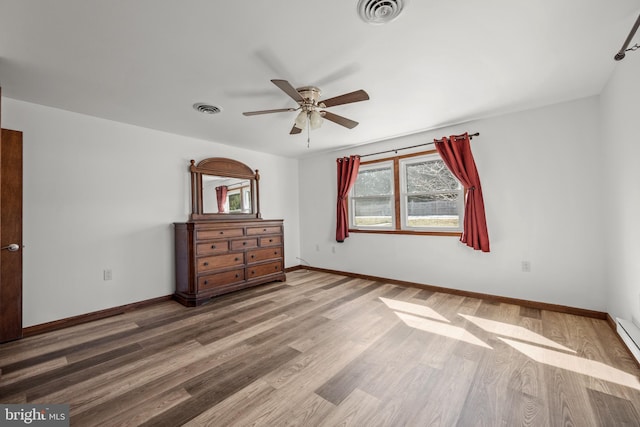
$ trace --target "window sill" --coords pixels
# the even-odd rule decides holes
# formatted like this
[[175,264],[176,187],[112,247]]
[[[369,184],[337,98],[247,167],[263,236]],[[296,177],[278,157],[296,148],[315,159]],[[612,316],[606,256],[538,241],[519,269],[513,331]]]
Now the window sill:
[[461,237],[463,232],[449,232],[427,231],[403,230],[385,230],[363,229],[348,229],[349,233],[358,233],[381,234],[387,234],[410,235],[418,235],[441,236],[450,236]]

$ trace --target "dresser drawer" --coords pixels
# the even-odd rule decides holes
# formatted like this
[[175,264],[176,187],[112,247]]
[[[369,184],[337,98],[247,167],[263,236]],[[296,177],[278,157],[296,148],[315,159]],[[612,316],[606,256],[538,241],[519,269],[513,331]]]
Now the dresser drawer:
[[247,235],[273,234],[279,234],[283,231],[282,230],[280,226],[267,226],[263,227],[251,227],[247,228]]
[[283,266],[282,261],[276,261],[254,266],[247,268],[247,279],[251,279],[259,277],[277,273],[283,271]]
[[198,290],[205,290],[218,286],[244,281],[244,269],[238,269],[210,275],[204,276],[198,278]]
[[254,248],[258,246],[258,243],[257,238],[249,238],[251,239],[233,240],[230,243],[232,251],[233,250],[240,250],[245,249]]
[[270,236],[268,237],[261,237],[260,240],[260,245],[261,247],[272,246],[277,246],[282,244],[282,236]]
[[212,254],[228,252],[229,250],[229,241],[218,241],[206,243],[201,243],[196,245],[196,255],[200,256],[201,255],[208,255]]
[[252,263],[266,260],[270,259],[274,259],[281,258],[283,254],[282,247],[276,247],[272,248],[260,249],[249,251],[247,254],[247,262]]
[[240,253],[232,254],[218,255],[212,256],[199,258],[197,261],[197,273],[228,267],[243,265],[244,263],[244,254]]
[[197,240],[203,240],[219,238],[228,237],[237,237],[245,235],[242,228],[230,228],[228,229],[204,229],[196,231],[196,236]]

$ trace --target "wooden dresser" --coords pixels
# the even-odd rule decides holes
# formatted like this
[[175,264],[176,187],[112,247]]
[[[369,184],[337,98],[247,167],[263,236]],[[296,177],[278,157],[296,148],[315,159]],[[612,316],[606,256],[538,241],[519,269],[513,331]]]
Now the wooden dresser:
[[176,290],[174,296],[176,300],[187,306],[197,306],[217,295],[252,286],[274,281],[285,281],[284,264],[284,240],[282,220],[272,220],[250,219],[252,220],[208,221],[192,221],[175,224]]

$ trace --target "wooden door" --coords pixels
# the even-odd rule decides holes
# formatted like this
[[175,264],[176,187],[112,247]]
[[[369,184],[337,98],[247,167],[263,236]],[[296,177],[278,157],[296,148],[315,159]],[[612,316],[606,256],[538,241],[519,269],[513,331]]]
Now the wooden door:
[[0,139],[0,242],[2,249],[0,253],[0,343],[21,338],[22,334],[22,163],[22,132],[2,129]]

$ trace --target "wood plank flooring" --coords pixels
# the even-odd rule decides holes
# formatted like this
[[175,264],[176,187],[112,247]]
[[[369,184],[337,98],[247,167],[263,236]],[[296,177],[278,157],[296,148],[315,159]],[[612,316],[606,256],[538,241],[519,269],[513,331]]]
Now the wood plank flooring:
[[605,321],[319,272],[300,270],[287,274],[287,283],[278,282],[222,296],[201,307],[187,308],[170,301],[101,320],[0,345],[0,403],[70,403],[72,426],[340,426],[640,426],[640,369]]

